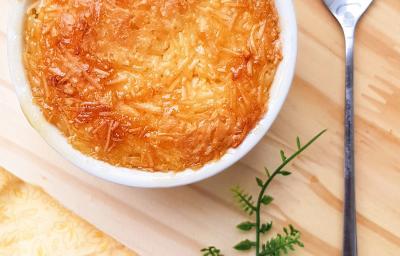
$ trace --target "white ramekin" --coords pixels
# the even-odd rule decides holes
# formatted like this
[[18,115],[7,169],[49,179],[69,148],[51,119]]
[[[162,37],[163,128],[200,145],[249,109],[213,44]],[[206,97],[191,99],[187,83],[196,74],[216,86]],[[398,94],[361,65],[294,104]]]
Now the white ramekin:
[[212,162],[197,170],[188,169],[177,173],[148,172],[137,169],[132,169],[113,166],[105,162],[91,158],[74,149],[67,141],[65,137],[52,125],[45,120],[38,106],[33,104],[31,90],[26,78],[22,59],[23,43],[23,29],[24,17],[30,0],[22,0],[13,2],[14,7],[10,16],[8,27],[8,58],[11,76],[22,109],[30,124],[36,129],[46,142],[67,159],[83,170],[93,175],[109,181],[129,186],[154,188],[159,187],[173,187],[193,183],[210,177],[224,170],[239,160],[255,146],[267,132],[276,118],[289,92],[294,74],[297,50],[297,28],[293,3],[289,0],[276,0],[276,4],[279,14],[282,33],[281,40],[283,55],[283,60],[279,66],[270,93],[268,111],[253,130],[247,136],[240,146],[235,149],[231,149],[218,161]]

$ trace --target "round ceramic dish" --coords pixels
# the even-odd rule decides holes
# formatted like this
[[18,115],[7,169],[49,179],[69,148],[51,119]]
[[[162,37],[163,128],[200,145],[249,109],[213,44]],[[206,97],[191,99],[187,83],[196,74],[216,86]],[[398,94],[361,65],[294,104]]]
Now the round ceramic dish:
[[36,129],[46,142],[67,159],[83,170],[93,175],[112,182],[135,187],[173,187],[193,183],[210,177],[224,170],[236,162],[252,149],[266,133],[276,118],[285,100],[291,86],[295,68],[297,49],[297,28],[293,4],[289,1],[276,0],[276,6],[280,17],[281,35],[281,40],[283,59],[279,66],[270,91],[270,98],[268,104],[268,111],[259,122],[257,126],[251,131],[239,147],[230,150],[219,160],[209,163],[197,170],[188,169],[177,173],[148,172],[137,169],[132,169],[113,166],[105,162],[88,157],[73,148],[59,130],[45,120],[38,106],[33,104],[31,90],[26,78],[22,60],[23,44],[23,27],[26,10],[31,2],[30,0],[14,1],[14,9],[11,13],[8,30],[8,57],[11,75],[21,107],[30,124]]

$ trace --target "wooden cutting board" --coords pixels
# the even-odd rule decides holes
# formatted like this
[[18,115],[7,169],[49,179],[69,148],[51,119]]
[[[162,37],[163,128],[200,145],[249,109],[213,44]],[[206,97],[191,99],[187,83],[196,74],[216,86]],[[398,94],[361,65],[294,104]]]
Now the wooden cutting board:
[[[235,206],[228,189],[238,183],[255,192],[254,175],[262,175],[263,166],[275,167],[279,160],[279,149],[293,151],[296,134],[306,140],[324,128],[329,128],[328,133],[292,165],[293,175],[276,181],[269,192],[275,197],[274,203],[264,212],[266,217],[273,220],[277,229],[290,222],[301,230],[306,247],[295,255],[340,255],[342,226],[343,170],[343,128],[344,66],[343,39],[339,27],[319,0],[295,0],[299,25],[299,53],[297,70],[292,90],[279,116],[268,135],[241,161],[220,175],[193,185],[171,189],[150,190],[129,188],[109,183],[87,175],[66,161],[49,147],[28,124],[21,112],[8,73],[6,51],[6,17],[14,0],[0,0],[0,164],[21,178],[39,185],[69,208],[96,226],[128,246],[141,255],[199,255],[199,249],[208,245],[215,245],[222,248],[226,255],[238,255],[230,247],[245,236],[235,230],[234,226],[245,218]],[[360,255],[389,255],[398,256],[400,252],[400,15],[400,0],[376,0],[359,25],[355,54],[356,112],[356,151],[358,227]]]

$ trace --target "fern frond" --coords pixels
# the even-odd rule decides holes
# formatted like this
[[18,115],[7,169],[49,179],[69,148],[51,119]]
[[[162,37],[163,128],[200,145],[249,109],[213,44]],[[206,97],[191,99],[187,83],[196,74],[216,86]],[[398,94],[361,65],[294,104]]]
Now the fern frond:
[[299,231],[295,229],[292,225],[289,225],[289,229],[285,228],[284,229],[284,234],[279,234],[262,245],[261,251],[259,255],[262,256],[279,256],[283,254],[281,253],[287,254],[290,250],[294,252],[294,246],[304,247],[304,244],[300,241],[301,235]]
[[280,154],[282,162],[284,162],[288,159],[287,158],[283,150],[280,150]]
[[220,253],[222,252],[217,248],[213,246],[209,246],[209,247],[201,249],[201,251],[203,256],[222,256],[224,255]]
[[272,226],[272,222],[273,221],[261,224],[260,231],[259,229],[260,233],[264,234],[271,230]]
[[301,143],[300,139],[297,135],[296,139],[297,149],[300,150],[302,146]]
[[[279,256],[288,254],[289,251],[294,251],[296,247],[304,247],[303,243],[300,240],[301,233],[292,226],[283,229],[283,233],[279,234],[263,243],[261,243],[261,240],[264,235],[271,231],[272,227],[272,222],[262,222],[261,219],[262,208],[268,205],[272,202],[273,198],[267,195],[266,190],[274,179],[275,178],[280,175],[287,176],[291,174],[291,172],[286,170],[287,165],[297,157],[320,137],[327,130],[323,130],[305,144],[302,144],[299,137],[296,138],[296,142],[297,150],[292,154],[287,156],[283,150],[280,151],[280,155],[282,162],[272,173],[266,167],[265,169],[266,179],[255,177],[257,186],[260,190],[256,200],[253,200],[253,197],[238,186],[231,189],[236,200],[239,204],[240,208],[246,213],[250,215],[255,214],[255,220],[242,222],[236,226],[240,231],[255,231],[255,240],[244,239],[233,247],[240,252],[255,249],[255,256]],[[204,256],[221,256],[220,250],[212,246],[201,250]]]
[[236,199],[239,204],[239,205],[244,212],[250,215],[252,215],[257,209],[255,205],[255,203],[253,199],[253,196],[249,194],[244,192],[239,186],[235,186],[237,187],[232,188],[232,193],[234,194],[234,198]]

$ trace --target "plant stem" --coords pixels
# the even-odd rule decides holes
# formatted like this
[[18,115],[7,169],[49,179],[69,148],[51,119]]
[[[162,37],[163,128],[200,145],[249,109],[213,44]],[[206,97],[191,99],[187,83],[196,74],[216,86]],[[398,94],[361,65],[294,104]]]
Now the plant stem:
[[323,130],[302,147],[301,147],[294,153],[288,158],[284,161],[281,164],[269,177],[267,180],[263,185],[258,196],[256,208],[256,241],[255,245],[256,249],[256,256],[260,256],[260,235],[261,221],[260,221],[262,198],[267,188],[275,176],[280,173],[281,170],[290,162],[300,154],[306,149],[324,133],[327,131]]

